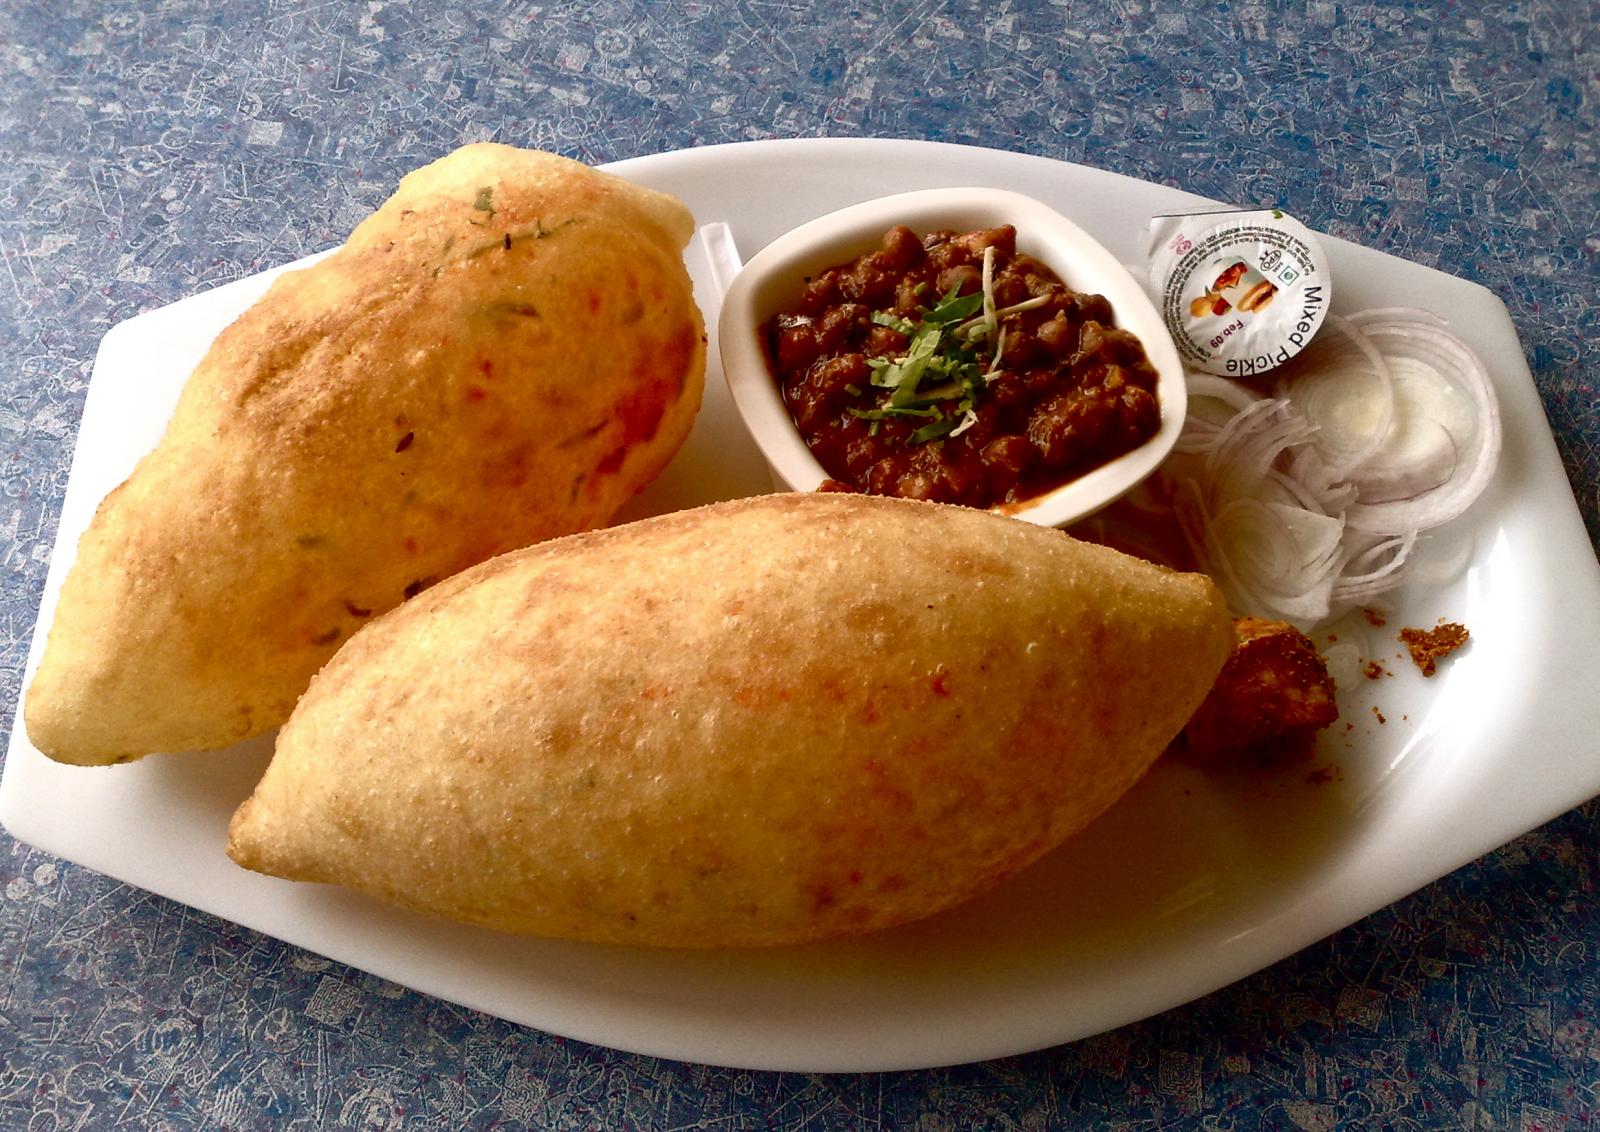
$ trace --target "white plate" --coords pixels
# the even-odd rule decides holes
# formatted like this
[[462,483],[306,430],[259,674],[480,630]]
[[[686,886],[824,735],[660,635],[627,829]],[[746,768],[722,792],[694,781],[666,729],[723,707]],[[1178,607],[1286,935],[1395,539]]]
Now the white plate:
[[[229,752],[159,757],[105,770],[62,767],[37,754],[16,726],[0,784],[0,817],[17,838],[91,868],[445,999],[556,1033],[648,1054],[754,1068],[873,1071],[984,1059],[1079,1038],[1175,1006],[1278,960],[1600,792],[1600,576],[1508,315],[1485,289],[1431,270],[1328,239],[1341,310],[1401,302],[1435,309],[1484,356],[1494,374],[1506,430],[1499,478],[1462,521],[1475,540],[1470,569],[1443,590],[1412,586],[1391,625],[1432,625],[1441,615],[1468,624],[1474,643],[1427,682],[1383,639],[1393,676],[1354,690],[1316,765],[1337,763],[1336,780],[1312,786],[1303,766],[1273,778],[1211,776],[1165,764],[1087,833],[987,898],[931,921],[854,942],[750,954],[656,952],[507,937],[420,918],[335,889],[277,881],[236,869],[223,854],[226,821],[266,762],[266,739]],[[1148,216],[1203,202],[1174,190],[1039,158],[928,143],[818,139],[735,145],[629,160],[616,171],[683,197],[702,222],[726,219],[746,257],[785,230],[832,209],[889,192],[966,183],[1011,187],[1060,208],[1127,262],[1135,262]],[[264,274],[129,320],[104,338],[89,392],[40,620],[46,625],[70,554],[95,505],[156,439],[183,381],[212,335],[266,287]],[[669,472],[629,509],[633,515],[768,489],[766,465],[741,430],[719,374],[712,374],[697,430]]]

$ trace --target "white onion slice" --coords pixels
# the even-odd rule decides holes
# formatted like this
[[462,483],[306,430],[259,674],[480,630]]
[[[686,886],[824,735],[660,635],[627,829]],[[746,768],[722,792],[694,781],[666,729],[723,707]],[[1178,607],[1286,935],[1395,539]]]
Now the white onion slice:
[[1380,449],[1393,424],[1394,408],[1391,374],[1385,359],[1360,330],[1346,320],[1329,314],[1327,323],[1340,337],[1335,345],[1324,345],[1322,338],[1299,357],[1274,388],[1279,397],[1292,401],[1317,432],[1314,445],[1328,467],[1338,476],[1345,476]]
[[1394,399],[1394,420],[1382,444],[1366,461],[1352,469],[1347,479],[1358,489],[1361,502],[1369,504],[1408,499],[1443,486],[1455,473],[1463,443],[1469,443],[1476,429],[1473,407],[1434,367],[1410,357],[1395,357],[1389,361]]
[[1210,452],[1206,454],[1208,492],[1212,497],[1246,495],[1267,481],[1268,473],[1286,446],[1309,441],[1312,432],[1304,418],[1288,410],[1285,402],[1265,398],[1239,414],[1218,433]]
[[1426,372],[1449,393],[1428,392],[1419,379],[1414,388],[1425,403],[1416,408],[1429,413],[1450,433],[1453,456],[1452,469],[1442,482],[1428,484],[1429,476],[1420,470],[1410,492],[1391,484],[1380,499],[1361,498],[1348,510],[1347,519],[1353,528],[1379,533],[1431,528],[1458,516],[1483,491],[1495,472],[1502,443],[1502,431],[1497,402],[1485,367],[1472,351],[1440,325],[1418,319],[1406,321],[1390,316],[1356,323],[1386,355],[1401,361],[1412,375]]
[[1313,488],[1292,474],[1274,469],[1267,473],[1268,485],[1282,488],[1282,497],[1285,502],[1320,515],[1330,515],[1337,514],[1339,509],[1331,509],[1325,506],[1322,499]]
[[1340,539],[1343,523],[1338,519],[1249,497],[1234,498],[1214,512],[1206,506],[1200,485],[1190,480],[1189,490],[1179,496],[1179,516],[1194,553],[1236,611],[1284,620],[1306,628],[1328,617],[1330,599],[1341,558]]
[[[1363,604],[1396,587],[1402,578],[1401,572],[1409,559],[1418,534],[1413,531],[1402,535],[1384,539],[1348,557],[1343,575],[1333,588],[1332,602],[1343,607]],[[1351,537],[1359,537],[1355,531]]]
[[1188,406],[1183,427],[1175,447],[1177,452],[1203,452],[1209,450],[1216,435],[1237,414],[1247,408],[1258,399],[1258,394],[1235,382],[1217,376],[1191,373],[1186,376]]
[[1206,398],[1218,400],[1229,406],[1236,412],[1241,411],[1258,399],[1259,395],[1241,384],[1219,376],[1190,372],[1185,380],[1189,399]]
[[1488,483],[1499,457],[1501,426],[1491,383],[1481,361],[1433,314],[1387,307],[1340,319],[1329,315],[1335,334],[1324,333],[1286,372],[1270,398],[1223,378],[1189,375],[1190,411],[1179,446],[1164,466],[1155,498],[1167,497],[1198,566],[1215,578],[1236,612],[1283,619],[1306,629],[1375,599],[1404,582],[1418,547],[1418,534],[1460,514]]
[[1312,445],[1302,445],[1285,452],[1282,462],[1284,473],[1295,480],[1316,504],[1318,509],[1327,514],[1343,514],[1356,500],[1358,494],[1356,486],[1340,477],[1321,457]]
[[1438,588],[1454,583],[1464,574],[1470,562],[1476,541],[1471,531],[1462,531],[1452,526],[1432,531],[1421,537],[1407,565],[1407,573],[1410,578],[1424,585]]

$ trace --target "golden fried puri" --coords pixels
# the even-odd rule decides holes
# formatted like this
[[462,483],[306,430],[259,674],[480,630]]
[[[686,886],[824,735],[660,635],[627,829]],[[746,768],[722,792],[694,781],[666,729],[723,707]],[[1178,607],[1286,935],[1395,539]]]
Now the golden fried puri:
[[771,946],[864,932],[930,915],[976,895],[1046,853],[1111,805],[1144,773],[1198,705],[1230,650],[1231,624],[1213,584],[1009,518],[959,507],[843,494],[785,494],[719,504],[551,542],[500,557],[447,581],[363,630],[318,675],[283,731],[264,779],[232,820],[229,854],[244,866],[286,878],[344,884],[401,905],[495,929],[588,940],[663,946]]
[[704,335],[681,255],[694,221],[676,200],[553,155],[479,143],[412,173],[339,252],[309,268],[287,274],[218,338],[189,380],[161,443],[104,502],[79,545],[24,712],[30,739],[52,759],[87,764],[121,761],[155,751],[221,747],[282,723],[314,672],[366,621],[469,565],[539,540],[599,526],[667,463],[689,431],[703,389]]

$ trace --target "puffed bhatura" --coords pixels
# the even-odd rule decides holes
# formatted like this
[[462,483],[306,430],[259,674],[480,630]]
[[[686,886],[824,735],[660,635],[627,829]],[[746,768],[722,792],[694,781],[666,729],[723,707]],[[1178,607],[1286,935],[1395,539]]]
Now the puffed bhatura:
[[692,947],[783,945],[876,930],[949,909],[1023,868],[1101,814],[1145,772],[1205,696],[1233,643],[1229,617],[1213,584],[1007,517],[938,503],[828,493],[775,495],[719,504],[550,542],[496,558],[444,583],[364,629],[318,675],[283,730],[266,774],[232,821],[229,854],[244,867],[296,880],[339,883],[406,907],[506,931],[628,944]]
[[116,762],[153,752],[223,747],[282,723],[314,672],[367,621],[465,567],[538,540],[601,526],[669,461],[690,430],[704,387],[704,331],[681,255],[694,221],[677,200],[558,156],[476,143],[413,173],[339,252],[309,268],[287,274],[218,338],[189,380],[161,443],[103,503],[81,541],[26,706],[28,735],[52,759],[85,764]]

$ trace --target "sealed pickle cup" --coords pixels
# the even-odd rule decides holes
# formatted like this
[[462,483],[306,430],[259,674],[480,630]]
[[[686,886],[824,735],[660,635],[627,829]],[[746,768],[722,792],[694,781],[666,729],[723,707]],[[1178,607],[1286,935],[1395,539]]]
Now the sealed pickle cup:
[[1187,368],[1245,380],[1282,366],[1308,345],[1321,325],[1331,298],[1331,280],[1326,257],[1314,233],[1279,209],[1156,216],[1150,224],[1150,272],[1164,324]]
[[1182,427],[1187,405],[1183,368],[1159,316],[1142,287],[1104,246],[1057,212],[1031,197],[1005,190],[972,187],[917,191],[878,199],[823,216],[786,233],[754,256],[735,278],[724,299],[718,323],[719,349],[725,377],[739,414],[780,484],[797,491],[816,491],[829,476],[807,446],[784,404],[763,340],[763,328],[772,316],[795,305],[809,277],[882,246],[884,234],[901,223],[921,235],[938,230],[968,231],[1011,224],[1017,231],[1017,249],[1047,264],[1072,290],[1103,295],[1111,305],[1116,325],[1138,336],[1158,374],[1159,430],[1140,446],[1040,495],[994,509],[1041,526],[1066,526],[1108,505],[1148,477],[1170,452]]

